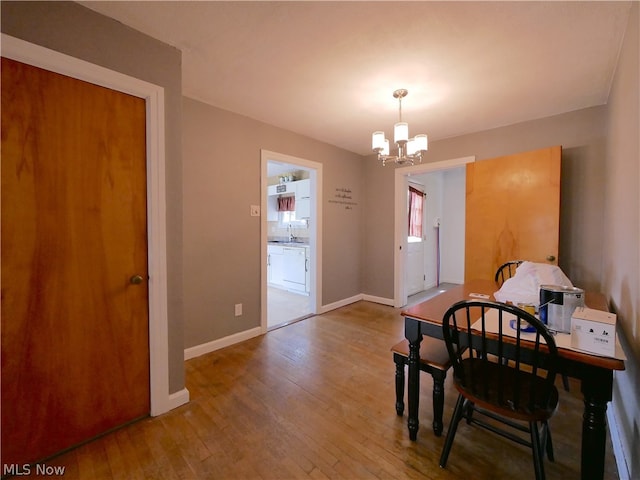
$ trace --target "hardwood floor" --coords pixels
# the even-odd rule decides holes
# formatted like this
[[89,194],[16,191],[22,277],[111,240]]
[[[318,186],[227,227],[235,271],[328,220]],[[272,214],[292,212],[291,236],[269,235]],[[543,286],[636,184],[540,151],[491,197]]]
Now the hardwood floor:
[[[437,466],[444,438],[435,437],[431,429],[431,378],[421,374],[420,428],[417,442],[409,441],[405,417],[395,414],[394,366],[389,348],[403,336],[403,322],[398,309],[366,302],[359,302],[319,316],[315,316],[242,343],[187,361],[186,376],[191,402],[160,417],[144,419],[47,462],[50,466],[66,466],[65,478],[74,479],[418,479],[490,479],[535,478],[529,450],[476,427],[461,424],[446,470]],[[572,382],[570,394],[562,390],[559,410],[551,421],[556,462],[544,461],[548,479],[579,479],[582,402],[578,383]],[[445,434],[456,397],[449,378],[446,385]],[[605,479],[618,479],[611,446],[608,440]]]

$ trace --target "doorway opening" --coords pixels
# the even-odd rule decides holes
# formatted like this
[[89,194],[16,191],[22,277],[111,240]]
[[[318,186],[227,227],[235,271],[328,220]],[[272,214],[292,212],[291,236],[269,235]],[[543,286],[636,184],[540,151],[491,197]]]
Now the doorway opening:
[[[394,306],[399,308],[427,295],[437,294],[442,290],[463,282],[464,278],[465,177],[465,164],[475,161],[475,156],[462,158],[395,169],[395,242],[396,246],[394,262]],[[422,238],[418,242],[415,236],[409,237],[407,221],[409,210],[409,184],[425,193],[422,216]]]
[[263,331],[279,328],[313,315],[317,312],[320,299],[318,289],[320,274],[319,268],[321,216],[319,212],[321,188],[321,164],[273,152],[262,151],[263,170],[262,221],[262,319],[261,323]]

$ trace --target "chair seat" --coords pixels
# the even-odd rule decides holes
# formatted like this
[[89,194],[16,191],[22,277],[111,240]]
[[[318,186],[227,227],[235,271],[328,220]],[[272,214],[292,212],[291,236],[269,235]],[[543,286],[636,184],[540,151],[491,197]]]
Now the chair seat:
[[[446,371],[450,368],[451,363],[445,343],[441,340],[430,337],[424,337],[421,343],[420,352],[420,361],[421,365]],[[394,353],[408,358],[409,354],[409,344],[408,340],[404,339],[390,349]]]

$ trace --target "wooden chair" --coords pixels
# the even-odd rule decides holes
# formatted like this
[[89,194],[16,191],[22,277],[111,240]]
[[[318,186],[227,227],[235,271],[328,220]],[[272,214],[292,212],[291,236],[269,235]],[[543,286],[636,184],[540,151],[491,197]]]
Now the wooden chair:
[[[446,346],[442,340],[424,336],[420,348],[420,370],[431,374],[433,381],[433,429],[436,436],[441,436],[443,429],[444,385],[447,372],[451,365],[448,352]],[[402,416],[404,411],[405,371],[405,366],[408,362],[409,350],[409,342],[405,339],[392,347],[393,357],[396,367],[395,383],[396,389],[396,409],[397,415]]]
[[[453,368],[453,383],[459,394],[440,459],[440,466],[445,468],[461,418],[465,418],[469,424],[478,425],[532,449],[536,479],[545,479],[543,460],[545,451],[553,462],[553,452],[548,421],[555,412],[558,404],[558,391],[554,384],[558,361],[557,348],[553,337],[542,323],[532,315],[514,306],[491,301],[468,300],[457,303],[450,307],[443,317],[443,334]],[[531,346],[524,346],[522,340],[525,335],[532,341]],[[528,432],[528,439],[521,435],[516,432]],[[525,328],[533,333],[523,333]],[[508,364],[503,361],[509,357]]]
[[[495,276],[495,282],[500,286],[509,278],[513,276],[518,266],[524,262],[523,260],[513,260],[505,263],[500,266],[497,270]],[[567,376],[563,374],[562,379],[564,389],[568,392],[570,391],[570,386],[569,381]]]
[[516,270],[519,265],[523,263],[523,260],[513,260],[505,263],[500,266],[497,270],[495,274],[495,281],[500,287],[504,282],[504,281],[510,278],[514,275]]

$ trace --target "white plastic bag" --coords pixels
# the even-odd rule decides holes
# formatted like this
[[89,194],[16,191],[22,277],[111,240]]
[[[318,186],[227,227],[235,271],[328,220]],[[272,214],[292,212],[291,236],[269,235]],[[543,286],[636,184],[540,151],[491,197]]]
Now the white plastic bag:
[[535,305],[537,310],[539,303],[539,291],[541,285],[552,285],[573,287],[573,285],[569,279],[558,266],[546,264],[525,261],[517,267],[515,275],[505,281],[499,291],[494,293],[494,297],[500,302],[525,303],[530,303]]

